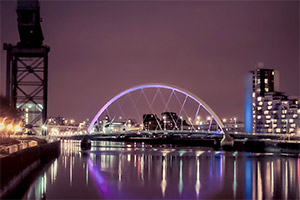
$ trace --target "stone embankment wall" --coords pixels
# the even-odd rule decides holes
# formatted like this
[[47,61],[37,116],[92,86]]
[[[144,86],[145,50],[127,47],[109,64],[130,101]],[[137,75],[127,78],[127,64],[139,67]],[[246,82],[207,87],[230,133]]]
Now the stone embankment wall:
[[4,198],[12,192],[33,170],[46,163],[60,154],[60,141],[54,141],[56,142],[47,143],[17,151],[5,157],[0,158],[0,199]]

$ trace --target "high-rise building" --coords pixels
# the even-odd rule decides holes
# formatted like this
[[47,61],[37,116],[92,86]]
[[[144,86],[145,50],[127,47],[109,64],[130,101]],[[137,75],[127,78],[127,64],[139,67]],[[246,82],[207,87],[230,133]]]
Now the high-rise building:
[[300,128],[299,117],[300,111],[299,102],[297,98],[292,98],[285,95],[279,91],[279,72],[275,70],[271,69],[264,69],[260,68],[253,71],[246,75],[245,82],[245,113],[244,126],[245,132],[264,133],[295,133],[297,128]]

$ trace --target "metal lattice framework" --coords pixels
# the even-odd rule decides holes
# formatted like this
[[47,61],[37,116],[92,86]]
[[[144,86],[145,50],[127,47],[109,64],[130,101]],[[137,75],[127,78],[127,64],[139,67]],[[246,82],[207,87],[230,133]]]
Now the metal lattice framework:
[[[152,105],[155,98],[160,94],[160,90],[163,89],[170,90],[171,92],[167,100],[165,100],[165,110],[170,110],[168,107],[171,97],[175,97],[178,101],[180,106],[179,115],[184,112],[185,112],[184,107],[188,99],[192,100],[198,104],[195,114],[195,119],[199,112],[202,106],[211,117],[209,124],[209,129],[211,126],[214,119],[220,131],[223,132],[224,125],[220,119],[212,109],[201,99],[192,93],[184,89],[175,86],[164,84],[155,84],[151,84],[139,85],[126,90],[120,93],[111,99],[100,109],[91,122],[87,132],[91,133],[92,130],[99,117],[106,113],[109,115],[108,108],[114,103],[116,103],[123,114],[122,108],[118,100],[125,96],[129,96],[129,98],[133,104],[135,110],[137,111],[137,108],[134,103],[135,102],[132,98],[130,94],[136,91],[140,90],[141,92],[138,98],[140,98],[140,96],[144,96],[146,101],[147,106],[149,106],[150,111],[153,113]],[[144,90],[151,88],[156,90],[154,97],[150,100],[145,96]],[[180,94],[184,97],[181,103],[177,95]]]

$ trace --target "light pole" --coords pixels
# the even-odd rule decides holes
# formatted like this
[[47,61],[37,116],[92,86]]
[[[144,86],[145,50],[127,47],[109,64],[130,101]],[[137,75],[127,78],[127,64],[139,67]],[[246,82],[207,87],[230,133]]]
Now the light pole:
[[181,131],[183,131],[183,118],[184,117],[180,116],[181,124]]
[[163,116],[164,127],[164,131],[166,131],[166,116]]
[[235,125],[235,132],[237,128],[237,126],[236,121],[237,123],[237,119],[238,118],[234,117]]

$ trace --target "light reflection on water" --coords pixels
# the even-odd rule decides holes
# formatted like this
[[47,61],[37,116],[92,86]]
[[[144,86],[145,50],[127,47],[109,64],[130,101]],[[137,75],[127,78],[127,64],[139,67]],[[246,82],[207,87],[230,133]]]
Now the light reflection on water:
[[167,198],[171,199],[178,198],[202,198],[223,198],[230,199],[234,198],[261,199],[300,199],[300,157],[274,154],[260,154],[241,152],[225,152],[195,147],[174,147],[167,145],[153,146],[142,143],[128,143],[103,141],[93,142],[91,151],[81,152],[79,141],[66,141],[61,141],[61,155],[42,171],[38,178],[32,184],[23,199],[50,199],[57,198],[61,199],[72,198],[82,199],[93,198],[120,198],[124,199],[141,198]]

